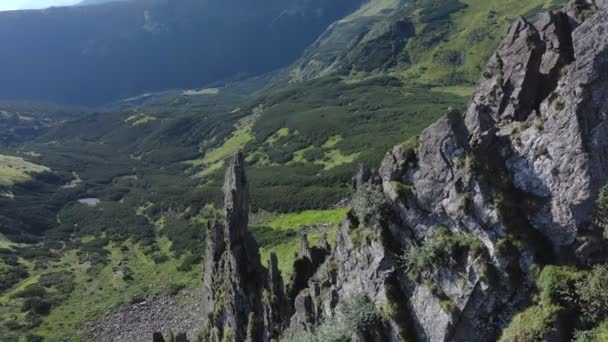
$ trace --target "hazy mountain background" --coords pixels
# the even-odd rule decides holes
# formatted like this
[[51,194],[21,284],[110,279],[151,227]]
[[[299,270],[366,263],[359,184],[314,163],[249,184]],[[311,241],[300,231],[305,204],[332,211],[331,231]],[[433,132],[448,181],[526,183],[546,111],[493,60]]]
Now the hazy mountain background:
[[113,100],[165,89],[197,87],[212,82],[261,74],[289,64],[331,23],[353,11],[360,4],[360,0],[340,0],[332,1],[310,0],[268,1],[262,6],[253,0],[203,1],[136,0],[110,3],[101,6],[79,6],[54,8],[43,11],[0,12],[0,44],[6,48],[0,57],[1,98],[40,99],[63,103],[100,104]]

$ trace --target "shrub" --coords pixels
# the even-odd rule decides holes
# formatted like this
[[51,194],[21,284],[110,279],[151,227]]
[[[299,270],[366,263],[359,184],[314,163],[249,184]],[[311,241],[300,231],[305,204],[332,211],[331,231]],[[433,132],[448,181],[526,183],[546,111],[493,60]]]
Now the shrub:
[[423,244],[410,247],[406,252],[403,258],[406,271],[411,280],[420,281],[424,278],[427,279],[432,275],[436,273],[436,267],[440,266],[449,267],[455,267],[462,263],[470,253],[474,258],[479,256],[486,250],[480,240],[470,235],[458,234],[453,234],[445,227],[440,226],[436,230],[433,236],[428,238]]
[[542,271],[537,282],[537,286],[540,293],[540,301],[546,303],[553,303],[565,306],[575,301],[576,293],[576,284],[583,277],[583,273],[579,272],[572,268],[568,267],[546,266]]
[[600,227],[604,228],[604,235],[608,238],[608,185],[605,185],[600,191],[597,198],[596,203],[594,217],[595,224]]
[[24,298],[39,297],[43,297],[47,295],[47,290],[43,287],[37,284],[33,284],[28,286],[24,289],[14,294],[13,297]]
[[580,308],[584,319],[589,322],[598,322],[608,318],[608,291],[606,291],[606,286],[608,283],[608,267],[602,266],[593,269],[585,278],[580,280],[577,284],[577,292],[580,302]]
[[516,315],[504,331],[499,341],[504,342],[537,341],[541,341],[552,329],[556,321],[561,310],[561,307],[551,304],[545,304],[543,305],[535,305]]
[[27,335],[26,336],[26,341],[29,342],[43,342],[44,340],[45,339],[41,336],[30,333]]
[[180,291],[186,288],[186,285],[182,283],[171,283],[170,285],[169,283],[168,291],[169,295],[173,296],[177,295]]
[[327,319],[322,323],[312,332],[282,338],[279,340],[292,342],[299,341],[313,341],[336,342],[349,341],[354,333],[365,333],[371,329],[383,326],[386,324],[384,316],[378,311],[374,304],[370,302],[368,298],[362,295],[357,295],[349,299],[343,301],[336,307],[336,314],[332,317]]
[[59,271],[53,272],[42,274],[38,283],[46,288],[56,288],[60,293],[64,294],[68,294],[72,292],[75,286],[74,281],[74,276],[71,272],[67,271]]
[[31,311],[37,314],[42,315],[47,315],[50,311],[51,307],[51,303],[47,300],[39,297],[30,297],[25,300],[22,305],[22,311]]
[[161,264],[166,262],[170,260],[170,259],[167,255],[163,254],[153,254],[151,258],[155,264]]
[[608,341],[608,321],[605,321],[599,325],[595,328],[591,330],[584,331],[580,331],[575,333],[574,342],[601,342]]
[[177,268],[178,271],[183,272],[187,272],[191,270],[194,265],[201,262],[202,261],[202,257],[200,255],[188,254]]
[[366,186],[358,190],[353,196],[352,205],[354,212],[358,219],[360,225],[371,228],[378,226],[386,217],[390,212],[391,205],[389,200],[381,190],[373,187]]

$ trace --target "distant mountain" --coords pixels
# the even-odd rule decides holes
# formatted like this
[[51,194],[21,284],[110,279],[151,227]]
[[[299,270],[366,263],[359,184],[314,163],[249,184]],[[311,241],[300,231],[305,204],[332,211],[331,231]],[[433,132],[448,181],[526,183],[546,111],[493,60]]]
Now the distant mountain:
[[126,1],[128,0],[84,0],[77,4],[80,5],[94,5],[107,3],[111,2]]
[[252,0],[186,0],[180,1],[158,0],[135,0],[126,2],[114,2],[98,6],[76,6],[43,10],[0,13],[0,45],[4,47],[0,59],[0,97],[4,99],[32,99],[68,103],[99,104],[148,92],[176,88],[190,88],[225,79],[260,74],[290,64],[334,21],[347,15],[359,7],[361,0],[338,0],[334,1],[312,0],[265,1],[263,6]]

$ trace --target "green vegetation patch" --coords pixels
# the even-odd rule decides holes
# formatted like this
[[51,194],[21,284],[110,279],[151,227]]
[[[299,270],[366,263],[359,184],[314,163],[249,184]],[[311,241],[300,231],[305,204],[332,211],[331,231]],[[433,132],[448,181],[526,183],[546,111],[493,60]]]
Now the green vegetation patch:
[[224,141],[222,145],[205,152],[205,155],[203,159],[193,160],[186,162],[192,166],[196,166],[204,168],[200,175],[206,176],[222,168],[223,166],[224,160],[235,154],[244,148],[249,142],[253,140],[252,131],[253,123],[249,123],[239,127]]
[[266,265],[269,256],[271,252],[276,252],[279,263],[279,267],[283,273],[283,278],[288,279],[291,274],[294,260],[300,246],[300,235],[306,232],[310,245],[315,246],[325,234],[330,243],[335,240],[336,228],[338,224],[342,221],[349,208],[344,208],[340,209],[312,211],[306,211],[298,213],[281,214],[271,213],[259,213],[257,218],[252,224],[250,228],[259,244],[262,258],[262,262]]
[[[418,34],[414,39],[409,40],[406,49],[411,64],[401,73],[408,79],[417,82],[443,86],[470,86],[476,83],[485,64],[500,43],[512,21],[522,15],[531,20],[543,10],[560,8],[566,2],[562,0],[536,0],[530,1],[508,0],[452,0],[448,1],[426,0],[417,0],[412,3],[413,15]],[[459,88],[443,88],[448,91],[463,94]]]
[[[260,245],[260,254],[263,265],[267,266],[270,254],[270,253],[274,252],[277,256],[279,268],[285,281],[288,281],[293,271],[293,264],[300,247],[300,232],[296,232],[278,244],[268,246]],[[327,231],[323,230],[314,230],[307,232],[308,241],[311,246],[318,244],[324,234],[328,234],[328,238],[330,241],[335,240],[335,230],[331,230]],[[280,238],[280,234],[274,237],[276,238]]]
[[125,120],[125,122],[130,123],[132,126],[136,126],[145,124],[153,121],[158,119],[156,117],[144,114],[136,114],[129,117]]
[[479,256],[484,252],[485,248],[480,240],[470,235],[458,234],[453,234],[445,227],[438,227],[433,236],[429,238],[420,245],[414,245],[407,250],[404,258],[405,268],[409,277],[414,281],[431,280],[436,272],[438,267],[447,267],[453,269],[463,264],[469,254],[475,257]]
[[559,314],[563,308],[553,304],[545,304],[531,307],[515,316],[509,325],[504,331],[499,341],[504,342],[533,341],[541,341],[554,327]]
[[596,327],[590,330],[577,332],[574,339],[577,342],[603,342],[608,341],[608,321],[605,321]]
[[282,214],[276,214],[271,216],[271,218],[259,223],[259,224],[266,225],[274,229],[286,230],[287,229],[301,229],[307,227],[311,227],[323,225],[338,225],[344,218],[349,209],[350,208],[341,208],[343,209],[323,210],[319,210],[317,211],[311,210],[298,213]]
[[35,164],[27,161],[22,158],[18,157],[4,155],[0,155],[0,186],[10,186],[16,183],[21,183],[26,182],[32,179],[31,174],[37,173],[50,172],[51,170],[47,167]]
[[[608,296],[604,288],[608,282],[608,269],[604,266],[597,266],[589,270],[578,270],[572,267],[550,265],[543,268],[536,282],[538,294],[535,298],[535,303],[513,318],[501,337],[501,341],[529,341],[542,340],[556,328],[570,329],[563,333],[572,333],[577,341],[603,341],[607,331],[605,323],[608,319]],[[565,326],[563,322],[568,322]]]
[[318,326],[311,332],[292,336],[284,336],[281,341],[297,342],[312,341],[321,341],[336,342],[350,340],[355,333],[364,335],[368,332],[383,328],[387,324],[384,316],[368,298],[362,295],[357,295],[340,302],[336,309],[336,314],[331,318],[327,319]]

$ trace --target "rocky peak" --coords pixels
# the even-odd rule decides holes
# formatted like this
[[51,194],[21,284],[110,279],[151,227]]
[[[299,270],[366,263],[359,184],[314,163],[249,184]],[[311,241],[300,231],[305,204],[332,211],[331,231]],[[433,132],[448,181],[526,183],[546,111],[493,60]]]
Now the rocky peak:
[[547,12],[533,25],[522,19],[513,24],[508,36],[490,61],[466,115],[465,122],[471,134],[471,148],[485,155],[490,151],[499,154],[516,189],[526,196],[537,198],[538,207],[532,208],[525,214],[533,226],[548,238],[557,249],[572,244],[580,230],[586,230],[591,220],[591,208],[597,191],[606,181],[605,155],[606,141],[598,133],[604,131],[605,123],[601,113],[605,113],[605,105],[596,100],[606,92],[605,60],[602,56],[606,46],[605,35],[599,33],[607,26],[603,21],[607,14],[599,5],[593,7],[597,11],[584,21],[577,22],[565,12]]
[[[263,315],[262,292],[268,283],[265,270],[261,265],[257,243],[247,229],[248,219],[248,189],[243,157],[240,153],[227,162],[224,187],[224,223],[212,222],[208,225],[208,235],[204,276],[203,274],[206,313],[208,317],[208,323],[201,334],[212,341],[216,337],[241,341],[250,338],[257,341],[262,338],[263,331],[253,327]],[[257,336],[250,336],[252,332]]]
[[234,158],[230,159],[226,168],[224,186],[223,184],[224,198],[224,207],[226,236],[229,244],[238,243],[244,240],[246,235],[248,222],[249,208],[249,198],[247,178],[245,172],[245,164],[242,153],[238,153]]

